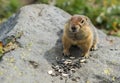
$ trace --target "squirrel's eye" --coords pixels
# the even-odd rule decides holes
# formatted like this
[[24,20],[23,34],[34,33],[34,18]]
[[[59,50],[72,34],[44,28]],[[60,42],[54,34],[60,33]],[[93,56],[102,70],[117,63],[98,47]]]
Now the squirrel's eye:
[[84,23],[84,20],[82,20],[81,23]]

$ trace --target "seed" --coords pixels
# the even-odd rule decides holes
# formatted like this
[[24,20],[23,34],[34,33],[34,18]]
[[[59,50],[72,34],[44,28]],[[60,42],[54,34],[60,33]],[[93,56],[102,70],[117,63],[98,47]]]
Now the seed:
[[54,71],[50,70],[49,69],[48,74],[52,75],[54,73],[52,72]]
[[60,80],[63,80],[62,76],[61,78],[60,76]]
[[75,57],[70,57],[70,59],[75,59]]
[[72,78],[72,81],[78,82],[77,81],[75,78]]
[[86,62],[86,59],[82,59],[81,61],[80,59],[80,63],[82,63]]
[[67,77],[68,75],[69,74],[63,73],[62,72],[62,76]]
[[61,69],[59,69],[58,72],[60,72],[60,73],[64,71]]
[[55,76],[55,73],[51,70],[49,70],[48,73],[49,75],[54,76]]
[[75,69],[71,69],[72,72],[75,73]]
[[64,61],[64,64],[71,64],[73,62],[71,60],[68,60]]

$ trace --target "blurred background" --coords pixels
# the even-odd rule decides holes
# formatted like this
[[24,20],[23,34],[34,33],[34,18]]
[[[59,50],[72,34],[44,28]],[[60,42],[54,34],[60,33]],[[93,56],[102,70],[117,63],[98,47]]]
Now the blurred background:
[[113,35],[118,36],[120,37],[120,0],[0,0],[0,23],[4,22],[7,19],[14,13],[18,11],[20,7],[31,4],[46,3],[44,4],[54,5],[64,10],[72,15],[75,14],[82,14],[87,16],[91,19],[93,23],[97,28],[101,29],[106,33],[109,35]]

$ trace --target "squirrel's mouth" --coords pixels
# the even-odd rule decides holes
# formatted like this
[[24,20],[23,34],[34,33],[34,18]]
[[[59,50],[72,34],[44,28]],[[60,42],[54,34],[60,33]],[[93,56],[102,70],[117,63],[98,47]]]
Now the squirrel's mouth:
[[73,33],[75,33],[79,31],[78,28],[74,27],[70,27],[70,31]]
[[72,30],[73,33],[78,32],[76,30]]

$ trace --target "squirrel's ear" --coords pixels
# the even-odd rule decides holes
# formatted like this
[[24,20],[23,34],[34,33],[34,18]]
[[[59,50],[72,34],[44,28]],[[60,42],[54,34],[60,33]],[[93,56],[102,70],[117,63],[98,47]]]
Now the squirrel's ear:
[[86,16],[84,16],[85,20],[88,21],[90,19]]
[[72,21],[73,20],[73,16],[71,16],[68,21]]
[[86,16],[85,15],[85,20],[90,23],[91,23],[91,20]]
[[68,23],[71,21],[72,17],[70,18],[65,22]]

